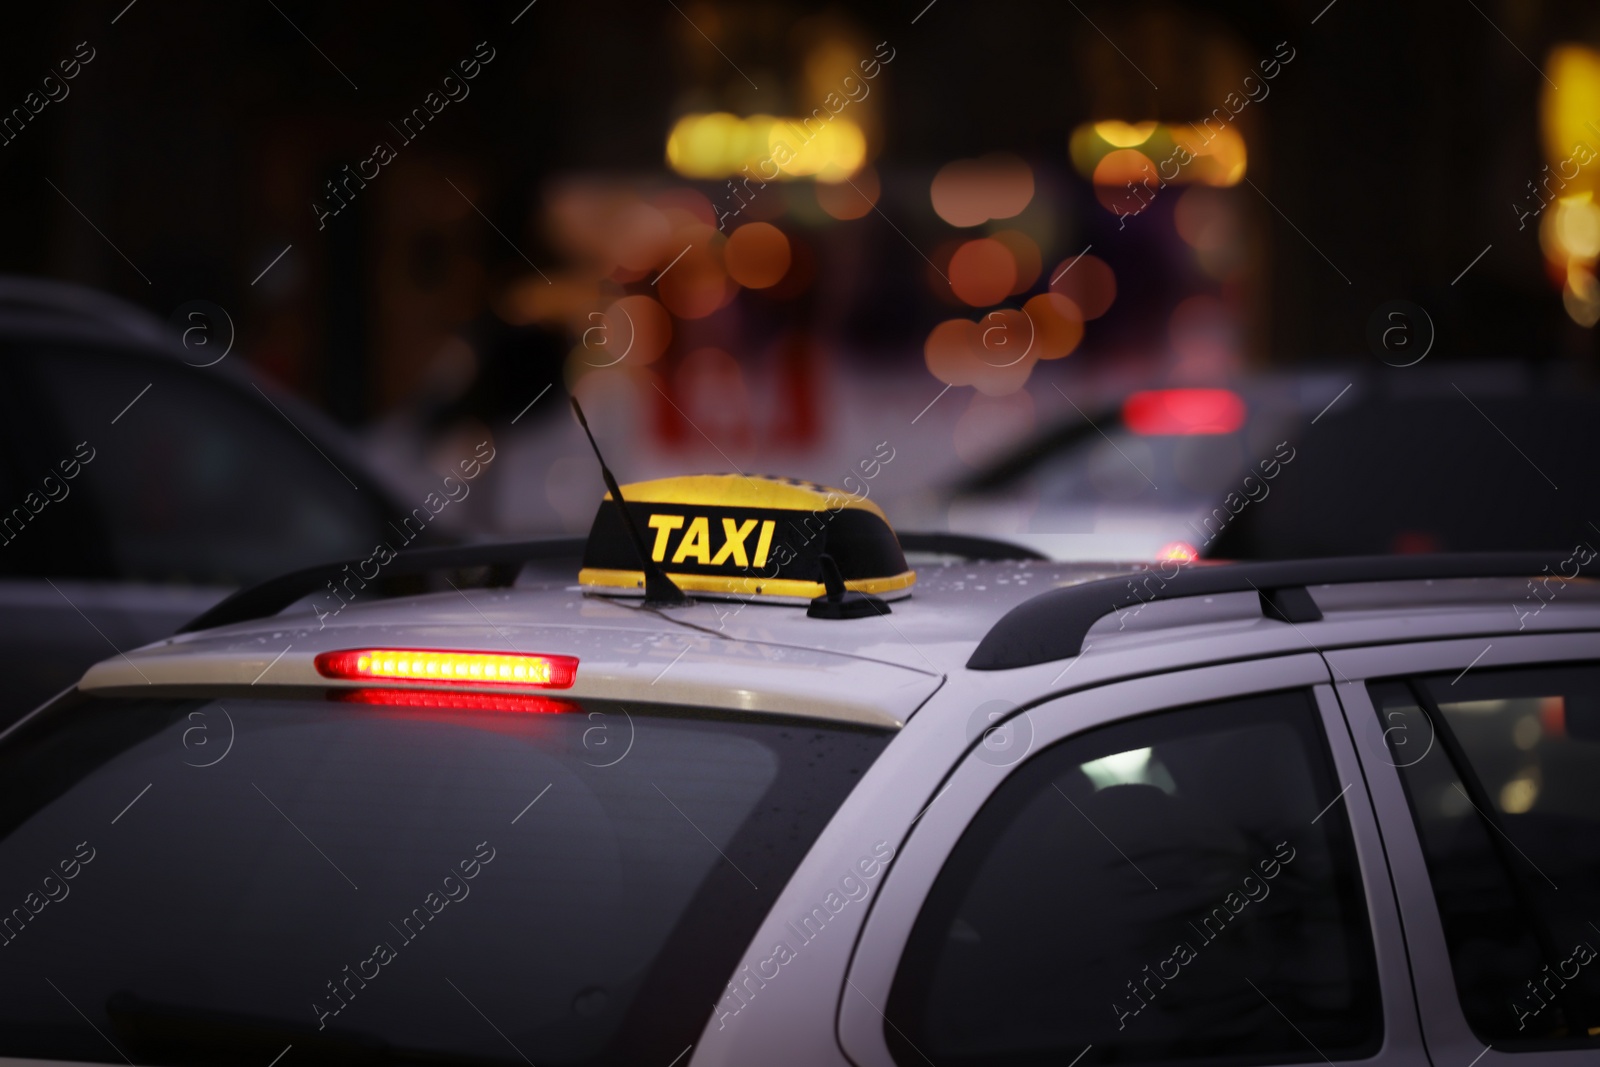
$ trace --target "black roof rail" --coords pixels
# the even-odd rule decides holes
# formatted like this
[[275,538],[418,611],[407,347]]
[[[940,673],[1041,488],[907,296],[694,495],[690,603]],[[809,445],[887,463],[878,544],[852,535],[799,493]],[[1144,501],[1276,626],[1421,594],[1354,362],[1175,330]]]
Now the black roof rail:
[[[189,633],[238,622],[269,617],[310,594],[350,576],[345,573],[347,567],[365,587],[367,581],[383,582],[391,578],[417,576],[463,569],[488,567],[490,572],[482,587],[510,586],[527,562],[545,559],[582,557],[586,543],[585,538],[559,538],[545,540],[405,550],[398,552],[390,562],[380,565],[377,576],[363,581],[358,567],[370,559],[332,562],[283,574],[237,591],[179,629],[178,633]],[[405,592],[414,593],[423,590],[412,588]]]
[[[555,538],[534,541],[402,550],[367,582],[385,583],[394,578],[413,577],[461,569],[487,568],[491,571],[480,587],[510,586],[525,563],[541,560],[583,557],[586,538]],[[282,574],[235,592],[176,631],[186,633],[272,616],[299,600],[353,574],[361,581],[359,567],[369,559],[336,561]],[[956,555],[975,560],[1044,560],[1049,558],[1023,546],[988,538],[942,533],[912,533],[899,535],[904,550]],[[397,590],[402,595],[424,591],[414,587]]]
[[1000,539],[943,532],[902,532],[896,534],[903,551],[957,556],[972,561],[1011,561],[1015,560],[1046,561],[1049,557],[1030,548]]
[[1487,553],[1318,558],[1302,560],[1185,565],[1168,575],[1156,567],[1127,575],[1044,592],[1013,608],[989,629],[965,666],[973,670],[1002,670],[1051,662],[1080,655],[1086,633],[1102,617],[1143,603],[1193,596],[1255,591],[1259,594],[1263,616],[1291,623],[1310,622],[1323,618],[1307,587],[1316,585],[1409,580],[1532,576],[1547,573],[1575,556],[1569,549],[1544,553]]

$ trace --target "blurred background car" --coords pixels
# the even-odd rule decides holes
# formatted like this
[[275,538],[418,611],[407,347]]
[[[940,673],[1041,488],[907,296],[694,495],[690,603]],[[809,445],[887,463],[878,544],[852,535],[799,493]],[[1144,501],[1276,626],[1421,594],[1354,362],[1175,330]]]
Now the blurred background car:
[[1420,366],[1404,378],[1346,369],[1236,378],[1228,387],[1143,390],[1071,415],[945,488],[952,530],[1021,542],[1056,558],[1290,559],[1323,556],[1568,547],[1600,536],[1600,473],[1592,461],[1600,404],[1584,386],[1521,362],[1484,361]]
[[1074,401],[1069,416],[1033,435],[983,467],[964,474],[944,488],[951,527],[971,534],[1005,537],[1061,559],[1197,559],[1228,517],[1269,496],[1285,465],[1298,458],[1293,442],[1307,406],[1327,390],[1328,379],[1307,376],[1237,380],[1228,386],[1140,390],[1125,396]]
[[1216,536],[1210,553],[1225,558],[1276,559],[1331,555],[1490,551],[1571,547],[1600,540],[1600,473],[1593,450],[1600,427],[1600,401],[1579,383],[1541,377],[1524,364],[1489,363],[1470,366],[1438,366],[1402,380],[1376,376],[1360,383],[1314,425],[1307,424],[1294,435],[1301,454],[1274,485],[1275,504],[1245,509]]
[[[187,348],[177,331],[122,301],[77,286],[0,276],[0,359],[7,388],[0,391],[4,456],[0,471],[0,668],[8,682],[0,693],[0,726],[73,683],[92,662],[168,635],[239,586],[322,561],[368,555],[391,521],[406,516],[405,496],[366,463],[346,436],[294,398],[262,390],[236,361],[224,361],[224,338]],[[423,538],[438,544],[439,529],[429,529]]]

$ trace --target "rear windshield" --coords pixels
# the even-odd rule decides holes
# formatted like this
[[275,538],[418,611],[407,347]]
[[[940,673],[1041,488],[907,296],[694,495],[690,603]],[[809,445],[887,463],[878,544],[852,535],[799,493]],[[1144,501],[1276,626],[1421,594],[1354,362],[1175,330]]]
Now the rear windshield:
[[492,699],[486,708],[400,706],[398,696],[376,704],[249,694],[208,699],[69,696],[0,742],[0,1055],[102,1061],[267,1063],[290,1045],[294,1063],[669,1063],[696,1039],[738,958],[795,866],[890,735],[829,724],[596,701],[519,704]]

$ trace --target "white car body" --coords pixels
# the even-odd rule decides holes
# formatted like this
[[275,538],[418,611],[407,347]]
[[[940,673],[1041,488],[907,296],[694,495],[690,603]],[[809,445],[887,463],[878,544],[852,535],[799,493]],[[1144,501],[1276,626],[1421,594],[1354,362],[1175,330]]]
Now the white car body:
[[[571,695],[642,700],[869,724],[897,731],[796,869],[728,982],[746,992],[715,1007],[686,1065],[793,1064],[890,1067],[883,1009],[912,924],[945,858],[986,798],[1035,751],[1088,728],[1160,709],[1297,686],[1313,694],[1345,793],[1327,799],[1348,805],[1382,989],[1383,1041],[1375,1065],[1592,1063],[1593,1052],[1501,1053],[1472,1036],[1455,998],[1440,925],[1397,771],[1385,754],[1364,680],[1399,674],[1600,658],[1600,596],[1580,585],[1526,618],[1513,609],[1526,596],[1522,581],[1498,578],[1379,582],[1311,588],[1323,619],[1293,624],[1263,617],[1254,592],[1157,601],[1130,615],[1107,614],[1089,632],[1081,655],[1007,670],[972,670],[965,665],[981,639],[1006,610],[1042,592],[1097,578],[1137,573],[1128,567],[1008,562],[923,565],[914,593],[882,618],[814,620],[795,607],[702,600],[690,606],[648,610],[635,601],[584,594],[558,575],[497,591],[472,590],[353,604],[325,624],[300,611],[183,635],[102,661],[84,676],[80,689],[181,685],[336,686],[313,666],[317,653],[354,646],[513,649],[575,655],[582,662]],[[860,861],[886,845],[895,857],[866,899],[845,906],[774,975],[759,977],[772,951]],[[1016,710],[995,716],[995,700]]]

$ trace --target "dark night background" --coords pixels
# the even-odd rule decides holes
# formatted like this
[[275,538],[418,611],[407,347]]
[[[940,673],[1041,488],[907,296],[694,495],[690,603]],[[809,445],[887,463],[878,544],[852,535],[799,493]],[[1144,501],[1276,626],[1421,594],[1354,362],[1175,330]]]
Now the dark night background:
[[[122,296],[165,320],[191,301],[211,301],[233,319],[241,359],[365,438],[413,461],[481,426],[504,430],[546,384],[628,392],[639,405],[611,426],[636,474],[752,465],[833,480],[843,439],[870,435],[851,403],[882,406],[859,381],[888,382],[908,418],[941,392],[926,345],[942,319],[980,317],[943,279],[966,233],[937,214],[928,190],[944,166],[999,151],[1024,160],[1036,193],[1016,224],[1038,263],[1012,293],[1060,289],[1048,280],[1087,246],[1116,274],[1115,304],[1085,326],[1071,359],[1040,364],[1029,388],[1025,376],[971,397],[962,430],[952,400],[928,417],[949,440],[927,469],[969,468],[1064,414],[1060,385],[1112,398],[1134,388],[1327,367],[1377,368],[1367,337],[1379,308],[1396,299],[1424,307],[1436,332],[1432,360],[1506,363],[1568,385],[1592,381],[1600,300],[1592,255],[1549,245],[1554,207],[1519,231],[1517,210],[1552,163],[1551,108],[1600,119],[1600,83],[1585,75],[1557,92],[1546,74],[1560,48],[1600,43],[1600,11],[1579,2],[1260,3],[877,3],[824,7],[784,2],[407,4],[143,1],[44,5],[13,12],[4,41],[0,107],[15,108],[82,41],[96,52],[69,87],[0,149],[0,271],[77,281]],[[745,215],[783,229],[793,263],[778,286],[738,289],[713,313],[684,311],[666,288],[695,278],[724,286],[721,259],[671,261],[681,238],[629,271],[595,250],[585,211],[720,205],[726,184],[673,172],[664,151],[676,121],[693,113],[807,115],[826,84],[876,48],[892,50],[866,101],[841,116],[862,122],[873,205],[845,219],[818,208],[826,188],[811,179],[775,183]],[[1235,122],[1249,165],[1214,191],[1179,185],[1121,231],[1102,189],[1068,151],[1075,132],[1106,119],[1190,124],[1214,111],[1259,61],[1287,48],[1295,57]],[[590,371],[588,327],[622,294],[666,300],[673,327],[656,363]],[[540,444],[521,460],[538,505],[479,516],[498,531],[584,527],[593,487],[557,500],[568,471]],[[495,57],[411,144],[393,128],[482,41]],[[399,152],[345,210],[316,225],[324,182],[369,156],[380,140]],[[1182,230],[1185,189],[1225,224],[1214,264]],[[546,402],[515,429],[548,426],[559,405]],[[1596,210],[1586,202],[1572,218],[1593,228]]]

